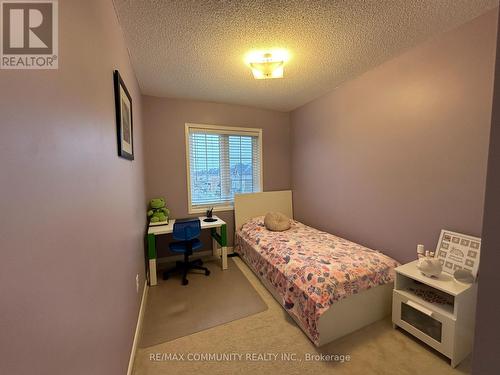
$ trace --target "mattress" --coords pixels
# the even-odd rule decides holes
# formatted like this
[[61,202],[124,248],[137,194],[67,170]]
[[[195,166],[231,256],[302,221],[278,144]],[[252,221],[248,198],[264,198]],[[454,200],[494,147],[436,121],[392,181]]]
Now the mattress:
[[235,250],[265,284],[273,288],[273,294],[280,297],[282,305],[302,327],[317,346],[319,341],[318,323],[320,316],[330,308],[334,308],[335,302],[377,286],[393,282],[395,275],[394,269],[400,263],[378,251],[373,250],[334,235],[307,226],[297,221],[293,221],[290,229],[283,232],[271,232],[264,227],[264,217],[257,217],[244,224],[236,234]]

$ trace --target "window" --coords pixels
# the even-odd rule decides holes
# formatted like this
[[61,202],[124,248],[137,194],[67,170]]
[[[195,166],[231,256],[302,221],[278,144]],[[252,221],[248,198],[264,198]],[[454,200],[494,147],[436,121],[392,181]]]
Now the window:
[[214,207],[214,211],[233,210],[234,194],[258,192],[262,191],[262,171],[261,156],[262,150],[261,143],[262,129],[226,127],[211,125],[186,124],[186,134],[188,194],[189,213],[196,213],[203,212],[209,207]]

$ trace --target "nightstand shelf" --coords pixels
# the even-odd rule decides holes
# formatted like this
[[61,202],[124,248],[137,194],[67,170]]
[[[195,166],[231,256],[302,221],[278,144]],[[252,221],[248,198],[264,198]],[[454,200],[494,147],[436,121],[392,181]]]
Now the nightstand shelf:
[[458,284],[450,275],[443,273],[437,278],[430,278],[421,274],[417,267],[418,262],[414,261],[396,268],[396,277],[393,294],[393,312],[392,316],[393,324],[405,330],[433,348],[450,358],[452,367],[456,367],[472,350],[474,330],[474,320],[477,284],[469,285]]
[[413,301],[426,308],[441,314],[446,317],[453,319],[454,317],[454,307],[455,306],[451,305],[432,303],[425,300],[411,291],[407,290],[398,290],[398,294],[408,299]]

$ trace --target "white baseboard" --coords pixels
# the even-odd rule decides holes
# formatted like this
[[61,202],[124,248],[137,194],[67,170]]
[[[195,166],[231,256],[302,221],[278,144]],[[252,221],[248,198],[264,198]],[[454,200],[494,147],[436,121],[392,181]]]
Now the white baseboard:
[[149,286],[147,280],[145,280],[142,297],[137,323],[132,347],[128,366],[127,375],[132,375],[133,367],[138,344],[140,337],[146,304],[148,293]]

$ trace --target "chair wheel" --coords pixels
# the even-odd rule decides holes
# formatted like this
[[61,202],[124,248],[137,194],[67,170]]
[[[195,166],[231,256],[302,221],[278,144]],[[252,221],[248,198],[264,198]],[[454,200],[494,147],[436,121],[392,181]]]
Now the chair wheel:
[[210,274],[210,270],[206,270],[205,272],[205,276],[209,276]]
[[182,285],[185,285],[183,286],[188,285],[189,281],[187,279],[183,279],[182,281]]
[[168,280],[169,279],[169,275],[165,273],[164,275],[163,273],[163,280]]

